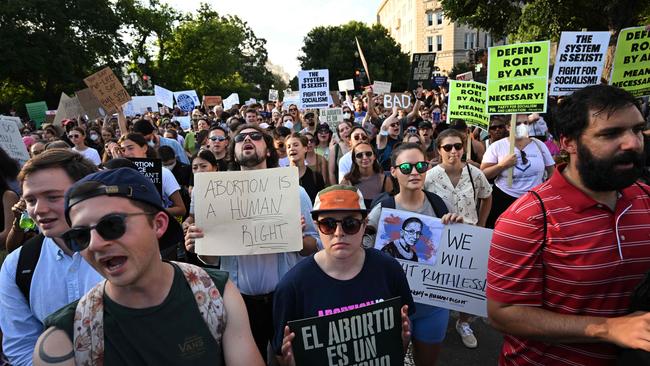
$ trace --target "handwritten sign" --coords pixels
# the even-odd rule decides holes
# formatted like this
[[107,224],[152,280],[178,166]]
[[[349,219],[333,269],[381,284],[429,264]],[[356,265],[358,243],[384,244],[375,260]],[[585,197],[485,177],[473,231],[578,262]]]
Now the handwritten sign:
[[312,108],[327,108],[329,105],[329,72],[326,68],[321,70],[314,70],[300,71],[298,75],[298,81],[299,87],[301,108],[305,109]]
[[388,108],[391,109],[395,107],[406,109],[411,107],[411,97],[409,94],[393,93],[388,94],[384,94],[383,98],[383,102],[384,108]]
[[163,198],[162,181],[162,162],[160,159],[140,158],[129,158],[137,167],[141,174],[148,178],[156,187],[156,188]]
[[619,34],[610,82],[611,85],[619,87],[630,92],[633,96],[638,97],[650,95],[650,32],[643,26],[641,27],[627,28],[622,30]]
[[409,84],[409,89],[414,89],[418,87],[422,87],[425,89],[432,89],[432,76],[433,74],[436,55],[435,53],[414,53],[412,60]]
[[467,124],[476,126],[487,129],[489,121],[485,103],[486,85],[482,83],[471,81],[464,81],[450,80],[449,96],[448,119],[461,119],[466,120]]
[[489,47],[489,66],[487,82],[487,108],[489,114],[508,114],[542,112],[546,112],[548,68],[549,62],[549,41],[536,42]]
[[17,161],[22,167],[30,157],[22,138],[20,131],[14,120],[0,115],[0,146],[9,156]]
[[605,61],[605,57],[608,47],[610,36],[609,32],[562,32],[555,63],[549,94],[558,96],[570,94],[575,91],[590,85],[594,85],[600,83],[600,79]]
[[86,114],[77,96],[70,98],[69,96],[62,92],[55,117],[52,123],[56,125],[61,125],[62,120],[66,119],[77,118],[77,116]]
[[392,84],[391,82],[377,81],[376,79],[374,83],[372,89],[374,94],[380,95],[381,94],[386,94],[390,93]]
[[111,112],[117,111],[117,108],[132,99],[129,94],[110,68],[111,67],[107,67],[89,76],[84,79],[85,84],[89,87],[92,92],[97,98],[104,109],[105,110]]
[[198,226],[203,228],[205,237],[196,241],[196,253],[204,255],[240,255],[263,254],[297,251],[302,250],[302,238],[300,220],[300,206],[298,169],[293,167],[245,171],[236,171],[195,174],[194,194],[196,198],[195,217]]
[[13,123],[15,123],[19,130],[23,128],[24,126],[24,125],[21,120],[20,117],[10,116],[0,115],[0,119],[2,119],[8,121],[13,121]]
[[173,92],[167,89],[157,85],[154,85],[154,92],[157,102],[161,104],[170,108],[173,108],[174,104],[174,99]]
[[292,343],[292,349],[297,366],[374,365],[403,365],[404,354],[401,336],[401,298],[394,298],[389,300],[351,310],[330,315],[288,322],[288,326],[296,336]]
[[344,118],[342,108],[330,108],[321,110],[320,121],[322,123],[327,123],[330,127],[330,129],[337,130],[338,125],[342,122]]
[[176,100],[176,104],[182,111],[187,112],[191,112],[195,107],[200,105],[199,99],[196,91],[192,90],[187,90],[185,91],[181,91],[173,93]]
[[233,93],[225,99],[223,101],[223,105],[225,110],[231,109],[235,104],[239,105],[240,104],[239,97],[237,93]]
[[47,105],[45,101],[38,101],[40,102],[27,103],[25,104],[29,117],[36,122],[39,126],[45,121],[46,111],[48,110]]
[[279,100],[279,97],[278,90],[272,89],[269,90],[268,100],[274,102]]
[[75,95],[78,99],[82,107],[86,113],[89,119],[94,119],[102,117],[106,115],[106,112],[97,98],[92,92],[89,88],[88,88],[75,92]]
[[456,75],[456,80],[465,81],[473,81],[474,79],[472,70],[467,72]]

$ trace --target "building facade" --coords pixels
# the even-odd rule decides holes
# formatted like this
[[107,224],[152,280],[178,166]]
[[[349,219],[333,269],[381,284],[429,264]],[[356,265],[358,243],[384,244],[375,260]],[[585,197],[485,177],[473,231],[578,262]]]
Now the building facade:
[[503,43],[492,39],[489,33],[452,22],[444,17],[441,2],[436,0],[382,0],[377,13],[377,22],[387,28],[390,34],[401,46],[403,52],[411,54],[415,53],[436,52],[436,64],[441,74],[447,74],[457,63],[469,61],[470,51]]

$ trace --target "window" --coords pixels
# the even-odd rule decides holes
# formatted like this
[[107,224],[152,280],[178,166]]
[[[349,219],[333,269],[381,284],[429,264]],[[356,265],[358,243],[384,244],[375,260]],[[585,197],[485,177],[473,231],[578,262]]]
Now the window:
[[429,36],[428,38],[427,36],[427,51],[429,52],[433,52],[433,37]]
[[442,51],[442,35],[437,35],[436,38],[436,50],[438,51]]
[[464,48],[465,49],[474,49],[475,35],[474,33],[465,33]]
[[442,25],[443,21],[443,15],[442,11],[438,11],[437,13],[436,11],[436,24],[438,25]]
[[433,24],[433,13],[431,12],[427,12],[426,15],[426,25],[428,26],[432,26]]
[[486,32],[484,36],[484,48],[491,47],[494,45],[490,34]]

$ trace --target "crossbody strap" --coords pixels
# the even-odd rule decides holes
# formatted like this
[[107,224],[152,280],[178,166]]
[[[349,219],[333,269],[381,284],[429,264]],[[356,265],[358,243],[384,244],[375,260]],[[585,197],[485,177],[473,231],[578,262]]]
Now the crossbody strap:
[[539,202],[541,206],[543,218],[543,237],[542,246],[540,250],[544,250],[543,249],[546,244],[547,234],[547,221],[546,210],[542,199],[540,195],[536,192],[532,190],[528,191],[533,194],[537,199]]

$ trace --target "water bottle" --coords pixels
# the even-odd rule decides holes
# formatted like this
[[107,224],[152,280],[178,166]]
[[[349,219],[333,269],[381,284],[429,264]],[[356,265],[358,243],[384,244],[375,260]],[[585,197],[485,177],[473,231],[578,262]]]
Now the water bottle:
[[36,227],[35,223],[31,217],[29,215],[27,211],[23,211],[20,218],[19,227],[25,231],[32,230]]

